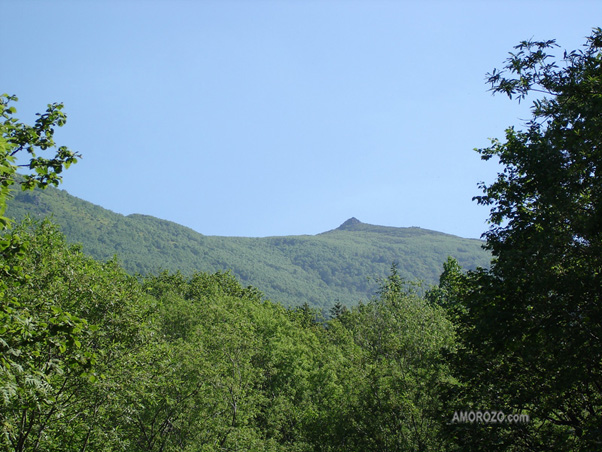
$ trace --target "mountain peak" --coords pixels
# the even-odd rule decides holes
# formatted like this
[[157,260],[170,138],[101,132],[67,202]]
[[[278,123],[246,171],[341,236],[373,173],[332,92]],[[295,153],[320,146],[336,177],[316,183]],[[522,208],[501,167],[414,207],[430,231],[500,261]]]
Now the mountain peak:
[[338,229],[344,229],[342,230],[348,229],[352,229],[354,226],[362,224],[357,218],[353,217],[350,218],[340,225]]

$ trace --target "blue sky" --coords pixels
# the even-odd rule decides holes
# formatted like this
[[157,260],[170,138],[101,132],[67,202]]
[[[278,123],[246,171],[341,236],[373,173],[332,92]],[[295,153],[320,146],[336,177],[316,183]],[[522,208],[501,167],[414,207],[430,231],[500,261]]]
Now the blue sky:
[[367,223],[402,227],[418,226],[466,237],[479,237],[487,228],[488,209],[473,202],[479,181],[492,181],[498,169],[493,162],[482,162],[473,148],[488,146],[488,138],[502,137],[505,128],[529,117],[529,108],[488,92],[484,74],[502,66],[513,46],[524,39],[556,39],[563,49],[579,48],[602,17],[602,1],[586,1],[435,1],[300,1],[176,1],[53,1],[1,0],[3,66],[0,91],[18,95],[18,118],[29,123],[51,102],[64,102],[69,123],[56,134],[58,141],[83,154],[83,159],[65,173],[63,188],[78,197],[123,214],[142,213],[177,222],[207,235],[256,236],[314,234],[332,229],[353,216]]

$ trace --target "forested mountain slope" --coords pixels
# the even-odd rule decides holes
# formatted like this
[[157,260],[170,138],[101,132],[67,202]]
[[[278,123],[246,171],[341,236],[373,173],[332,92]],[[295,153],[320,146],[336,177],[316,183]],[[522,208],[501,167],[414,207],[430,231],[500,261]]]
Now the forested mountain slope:
[[399,228],[369,225],[352,218],[333,230],[317,235],[288,236],[259,238],[207,236],[175,223],[144,215],[121,215],[75,197],[63,190],[50,188],[31,192],[14,192],[14,198],[8,203],[7,215],[18,220],[28,215],[37,218],[52,215],[53,221],[60,225],[69,241],[81,243],[85,252],[98,259],[105,260],[116,254],[128,272],[146,274],[165,269],[189,274],[195,271],[213,272],[231,270],[242,283],[256,286],[271,299],[287,305],[298,305],[306,302],[312,306],[327,308],[337,302],[348,305],[370,298],[378,286],[377,279],[387,275],[392,263],[396,261],[401,277],[410,280],[421,280],[428,284],[435,283],[448,256],[454,256],[465,269],[488,265],[490,255],[481,248],[482,242],[418,228]]

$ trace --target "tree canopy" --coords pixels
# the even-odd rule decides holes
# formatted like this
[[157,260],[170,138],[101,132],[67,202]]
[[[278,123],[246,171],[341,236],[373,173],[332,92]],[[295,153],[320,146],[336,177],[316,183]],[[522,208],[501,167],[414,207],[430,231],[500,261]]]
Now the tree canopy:
[[463,345],[458,367],[465,384],[460,401],[485,408],[529,413],[532,421],[526,426],[473,430],[462,442],[476,451],[486,447],[477,444],[499,444],[499,450],[593,450],[602,447],[602,89],[602,30],[596,28],[582,50],[562,52],[559,58],[551,54],[558,47],[554,41],[526,41],[517,46],[502,71],[493,71],[489,77],[493,92],[505,94],[520,101],[532,99],[532,116],[523,130],[507,129],[505,140],[493,140],[491,146],[478,151],[485,161],[496,157],[504,168],[492,185],[481,184],[483,195],[475,197],[479,203],[491,207],[490,228],[485,237],[494,258],[490,269],[471,274],[461,310],[459,336]]

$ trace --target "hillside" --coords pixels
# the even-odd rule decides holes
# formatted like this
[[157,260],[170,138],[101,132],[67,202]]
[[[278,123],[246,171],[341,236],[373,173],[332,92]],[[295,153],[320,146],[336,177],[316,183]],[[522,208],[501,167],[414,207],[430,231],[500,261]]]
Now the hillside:
[[105,260],[116,254],[128,272],[145,274],[165,269],[189,274],[196,270],[210,272],[230,270],[246,285],[253,285],[261,290],[272,300],[288,305],[298,305],[306,302],[313,306],[327,308],[336,302],[351,305],[371,297],[378,286],[376,279],[386,276],[393,262],[397,262],[400,275],[407,280],[421,280],[428,284],[435,284],[447,256],[454,256],[465,269],[488,265],[490,255],[481,248],[482,242],[418,228],[401,228],[369,225],[352,218],[335,229],[316,235],[287,236],[258,238],[207,236],[175,223],[140,214],[121,215],[75,197],[63,190],[51,188],[32,192],[15,192],[7,210],[7,216],[21,221],[27,214],[37,219],[52,215],[53,221],[59,224],[69,241],[81,243],[85,252],[98,259]]

